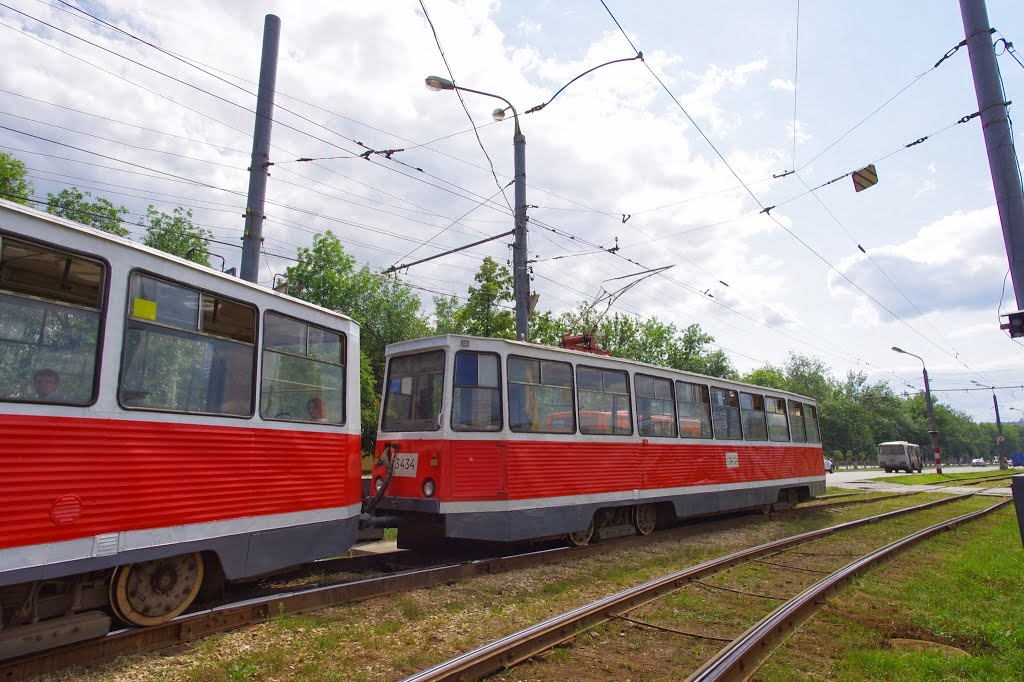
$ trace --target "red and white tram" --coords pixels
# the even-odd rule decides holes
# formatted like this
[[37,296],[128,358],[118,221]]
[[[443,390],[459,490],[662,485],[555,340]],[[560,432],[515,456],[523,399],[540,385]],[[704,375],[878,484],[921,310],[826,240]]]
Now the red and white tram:
[[377,513],[395,515],[400,545],[407,546],[442,536],[504,542],[565,535],[574,545],[624,534],[650,533],[655,526],[688,517],[751,508],[787,507],[825,492],[825,479],[816,408],[812,399],[781,391],[692,374],[601,355],[511,341],[459,336],[444,336],[397,343],[387,347],[388,359],[373,484],[379,498]]
[[[3,484],[3,521],[0,525],[0,658],[17,652],[18,626],[43,627],[46,617],[107,606],[128,624],[158,625],[186,610],[204,584],[209,587],[345,551],[354,542],[360,514],[359,328],[352,319],[122,239],[8,202],[0,201],[0,479]],[[66,642],[67,630],[43,631],[41,637]]]

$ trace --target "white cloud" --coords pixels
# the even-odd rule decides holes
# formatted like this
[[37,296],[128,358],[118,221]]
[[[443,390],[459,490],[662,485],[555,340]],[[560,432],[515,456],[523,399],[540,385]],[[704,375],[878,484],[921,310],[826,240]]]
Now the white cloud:
[[795,91],[795,85],[793,81],[779,78],[775,78],[768,84],[771,88],[784,91],[791,92]]
[[[869,249],[872,262],[862,253],[846,259],[837,268],[901,317],[911,318],[941,310],[980,310],[993,305],[1006,267],[997,213],[994,207],[968,212],[957,212],[922,227],[914,237],[904,242]],[[888,322],[891,318],[834,272],[830,272],[828,279],[830,290],[839,297],[854,297],[868,318]],[[900,288],[902,295],[886,279],[879,268]]]

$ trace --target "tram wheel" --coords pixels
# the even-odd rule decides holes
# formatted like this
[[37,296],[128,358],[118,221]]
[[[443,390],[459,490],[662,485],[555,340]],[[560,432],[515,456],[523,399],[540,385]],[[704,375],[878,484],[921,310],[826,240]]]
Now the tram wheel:
[[110,605],[115,615],[127,624],[145,627],[162,624],[181,614],[191,605],[202,585],[204,571],[203,560],[199,552],[116,567],[112,575],[109,590]]
[[595,526],[594,519],[592,518],[587,528],[583,530],[574,532],[567,534],[567,540],[571,546],[581,547],[587,545],[592,538],[595,530]]
[[648,535],[655,530],[657,522],[657,510],[655,504],[644,504],[635,506],[633,517],[634,525],[638,533],[642,536]]

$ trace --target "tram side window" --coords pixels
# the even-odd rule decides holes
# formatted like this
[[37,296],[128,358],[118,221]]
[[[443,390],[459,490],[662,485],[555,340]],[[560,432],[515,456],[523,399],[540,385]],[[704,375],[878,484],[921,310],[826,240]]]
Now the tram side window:
[[672,380],[637,374],[634,379],[636,394],[638,425],[638,431],[640,436],[663,437],[669,437],[673,438],[677,436],[677,424],[675,412],[675,403]]
[[816,408],[814,405],[803,403],[805,427],[807,438],[807,442],[815,443],[820,442]]
[[97,353],[106,269],[101,262],[68,253],[59,249],[0,235],[0,400],[84,405],[91,402],[97,380]]
[[387,432],[418,431],[435,431],[440,429],[445,362],[444,350],[435,350],[412,355],[392,357],[389,362],[381,426],[381,430]]
[[733,440],[738,440],[742,438],[741,423],[738,392],[734,390],[713,387],[710,389],[712,420],[716,439]]
[[740,392],[740,403],[743,437],[750,441],[766,441],[768,438],[765,415],[764,399],[762,395],[744,393]]
[[255,308],[205,292],[135,272],[131,277],[119,393],[119,401],[124,408],[244,416],[252,415],[256,312]]
[[786,414],[785,399],[766,397],[766,412],[768,427],[768,434],[771,441],[776,442],[785,442],[790,440],[789,429]]
[[302,322],[268,311],[264,320],[260,414],[262,419],[333,424],[337,425],[345,423],[345,377],[346,355],[345,337],[340,333]]
[[578,400],[578,412],[580,432],[586,434],[609,435],[632,435],[632,418],[628,379],[628,374],[624,371],[619,371],[580,366],[576,369]]
[[453,391],[452,428],[461,431],[501,431],[502,425],[499,356],[492,353],[481,353],[469,351],[460,351],[456,354]]
[[709,391],[707,386],[677,381],[676,386],[679,429],[680,435],[685,438],[712,438],[712,427]]
[[791,429],[793,442],[807,442],[807,433],[805,428],[804,411],[803,404],[795,401],[789,401],[789,408]]
[[575,414],[573,408],[573,387],[572,368],[569,363],[545,361],[510,356],[507,361],[510,429],[514,432],[553,433],[576,433]]

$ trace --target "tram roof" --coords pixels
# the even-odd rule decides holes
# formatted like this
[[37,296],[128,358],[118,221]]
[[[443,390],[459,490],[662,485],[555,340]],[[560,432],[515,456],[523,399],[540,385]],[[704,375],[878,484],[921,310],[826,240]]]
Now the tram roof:
[[525,355],[536,355],[537,351],[564,356],[577,360],[585,358],[588,363],[596,366],[615,365],[625,365],[633,368],[655,370],[666,373],[686,375],[708,383],[741,389],[750,389],[762,394],[768,393],[775,396],[796,398],[816,405],[816,400],[810,397],[784,390],[705,375],[689,371],[660,366],[620,357],[590,353],[582,351],[515,340],[450,334],[408,340],[389,344],[385,350],[388,355],[409,353],[424,350],[464,347],[462,342],[467,341],[476,349],[494,349],[502,346],[508,349],[517,349]]

